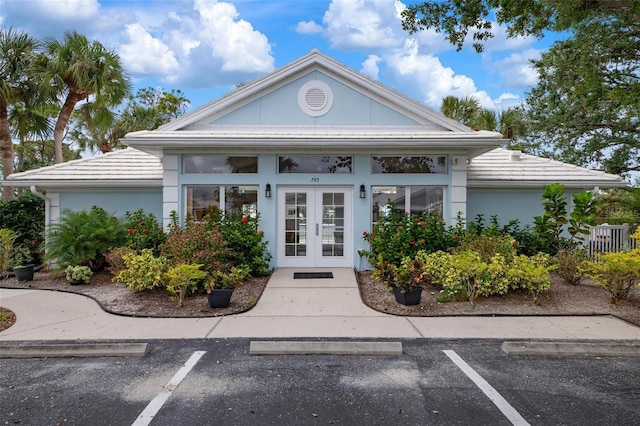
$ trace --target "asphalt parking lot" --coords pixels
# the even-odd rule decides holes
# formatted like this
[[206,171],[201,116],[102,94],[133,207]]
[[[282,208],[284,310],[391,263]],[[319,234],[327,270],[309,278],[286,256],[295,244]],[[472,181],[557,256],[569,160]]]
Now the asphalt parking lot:
[[640,425],[640,359],[636,357],[603,357],[595,356],[563,357],[506,355],[500,348],[502,340],[462,341],[421,339],[402,341],[403,354],[394,356],[352,355],[249,355],[249,339],[223,340],[183,340],[149,341],[149,353],[144,357],[0,359],[0,417],[2,424],[39,425],[308,425],[318,424],[367,425],[497,425],[520,424],[543,425]]

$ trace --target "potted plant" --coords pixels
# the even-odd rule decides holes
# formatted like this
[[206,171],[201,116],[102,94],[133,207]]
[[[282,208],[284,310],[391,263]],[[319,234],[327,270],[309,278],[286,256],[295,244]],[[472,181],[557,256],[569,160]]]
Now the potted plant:
[[394,273],[393,290],[396,302],[405,305],[416,305],[420,303],[422,291],[424,286],[431,282],[431,277],[427,272],[425,267],[419,258],[404,257],[399,267],[395,268]]
[[69,265],[66,269],[66,278],[69,283],[73,285],[88,284],[93,273],[88,266],[75,266]]
[[34,266],[31,262],[32,258],[30,251],[27,246],[23,244],[15,245],[11,258],[11,263],[13,266],[13,270],[15,277],[18,281],[31,281],[34,277]]
[[223,308],[229,306],[231,297],[236,287],[241,285],[243,281],[249,274],[249,270],[246,268],[233,266],[228,272],[222,271],[215,271],[214,276],[209,278],[206,290],[208,294],[208,303],[211,308]]

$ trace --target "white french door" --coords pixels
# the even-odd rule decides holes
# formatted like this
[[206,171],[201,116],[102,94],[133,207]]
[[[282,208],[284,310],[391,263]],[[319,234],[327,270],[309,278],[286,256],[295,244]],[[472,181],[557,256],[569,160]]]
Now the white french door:
[[277,187],[278,222],[277,263],[279,267],[352,267],[352,195],[353,191],[351,187]]

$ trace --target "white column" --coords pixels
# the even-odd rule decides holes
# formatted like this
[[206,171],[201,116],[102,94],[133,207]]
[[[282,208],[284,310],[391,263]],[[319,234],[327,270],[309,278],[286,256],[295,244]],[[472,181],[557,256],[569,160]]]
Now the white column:
[[451,174],[449,223],[452,225],[456,224],[459,213],[466,222],[467,219],[467,161],[466,156],[460,155],[455,155],[451,157]]
[[179,156],[176,154],[169,154],[162,157],[163,171],[163,226],[165,229],[169,226],[171,219],[171,212],[176,211],[179,215],[179,197],[178,176]]

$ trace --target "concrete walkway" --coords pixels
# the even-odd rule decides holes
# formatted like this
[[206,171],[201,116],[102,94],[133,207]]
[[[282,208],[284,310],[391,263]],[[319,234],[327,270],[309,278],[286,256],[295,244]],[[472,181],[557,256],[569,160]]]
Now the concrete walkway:
[[159,319],[126,317],[105,313],[96,302],[83,296],[68,293],[32,290],[0,289],[0,305],[13,311],[17,317],[16,324],[0,334],[0,341],[138,340],[147,339],[226,338],[234,337],[269,338],[463,338],[586,340],[640,340],[640,328],[611,316],[579,317],[574,316],[478,317],[402,317],[379,313],[365,306],[361,301],[353,271],[349,269],[314,269],[313,271],[332,271],[334,279],[293,279],[293,273],[302,269],[280,268],[275,270],[258,304],[246,313],[221,317],[188,319],[176,318]]

